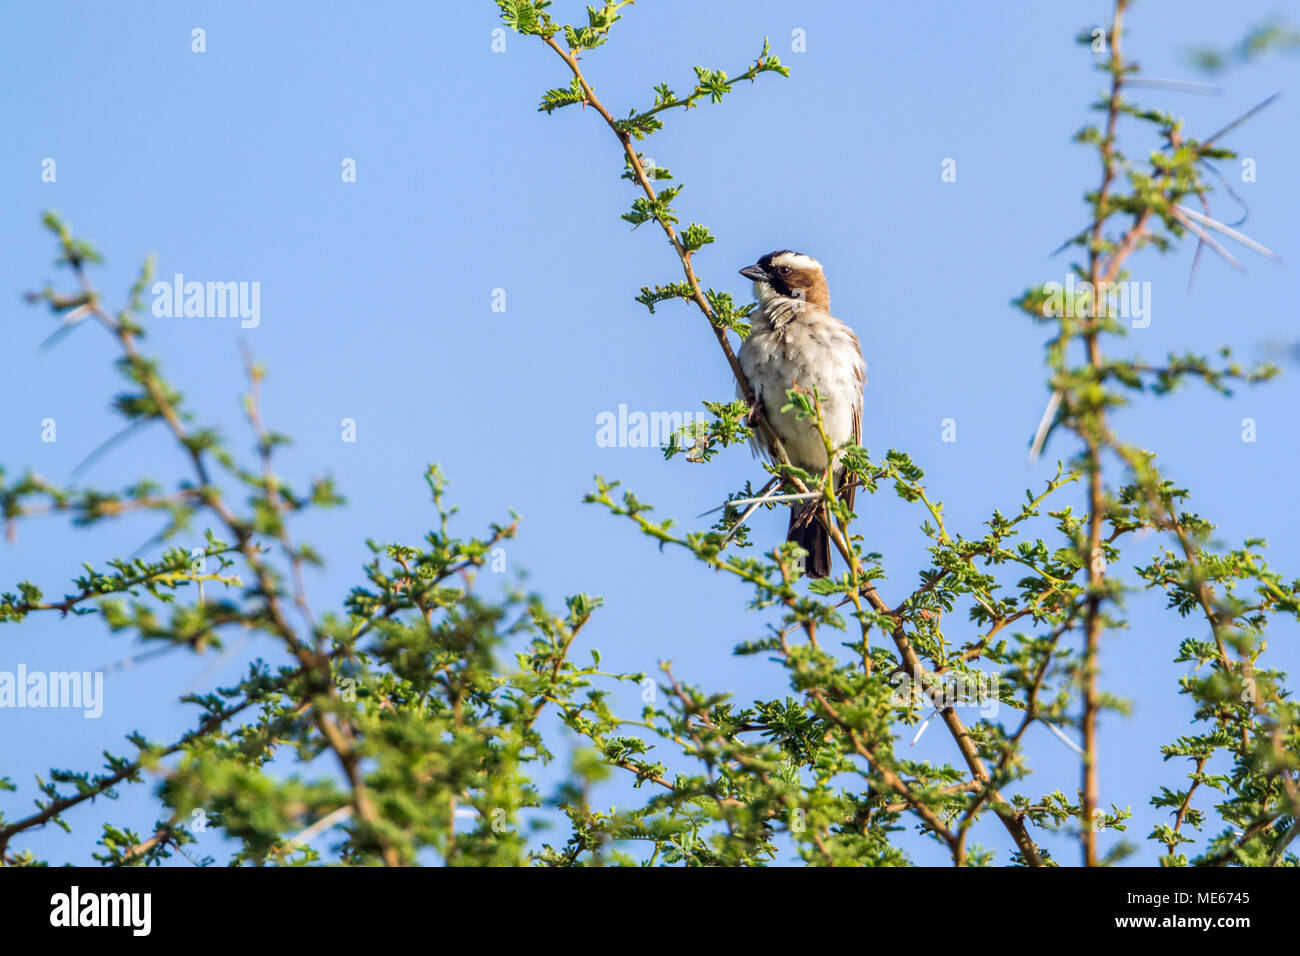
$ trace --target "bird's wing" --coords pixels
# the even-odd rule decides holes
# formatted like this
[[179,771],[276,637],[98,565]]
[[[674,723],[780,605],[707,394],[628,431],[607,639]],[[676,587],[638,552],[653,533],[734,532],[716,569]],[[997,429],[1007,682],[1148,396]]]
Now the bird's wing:
[[[855,366],[854,373],[858,383],[858,389],[856,395],[856,400],[853,406],[852,425],[853,440],[855,444],[861,444],[862,431],[862,420],[864,408],[865,363],[859,361]],[[840,491],[840,497],[851,511],[855,498],[856,486],[850,486]],[[860,358],[861,350],[860,343],[855,333],[846,327],[847,331]]]
[[[743,341],[737,353],[737,358],[758,406],[765,412],[765,398],[759,383],[751,372],[750,365],[750,354],[762,336],[763,329],[760,325],[761,311],[755,320],[750,336]],[[771,460],[771,453],[760,429],[751,427],[749,443],[753,457]],[[736,399],[745,400],[745,391],[738,381],[736,389]]]

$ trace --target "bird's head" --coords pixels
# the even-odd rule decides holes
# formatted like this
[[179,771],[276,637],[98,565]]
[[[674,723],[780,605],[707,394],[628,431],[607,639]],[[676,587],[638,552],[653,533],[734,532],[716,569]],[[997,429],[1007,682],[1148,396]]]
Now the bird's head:
[[755,296],[762,305],[775,298],[799,299],[829,311],[829,295],[822,266],[818,261],[809,256],[787,250],[780,250],[765,255],[755,264],[740,270],[740,274],[754,281]]

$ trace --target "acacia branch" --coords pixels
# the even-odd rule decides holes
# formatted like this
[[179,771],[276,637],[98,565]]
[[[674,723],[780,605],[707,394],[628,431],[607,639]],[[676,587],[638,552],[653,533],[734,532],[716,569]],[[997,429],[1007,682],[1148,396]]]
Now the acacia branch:
[[[763,434],[775,460],[784,465],[790,464],[782,442],[767,420],[741,367],[724,327],[719,324],[695,274],[692,263],[692,251],[685,247],[670,221],[657,219],[679,260],[693,301],[706,317],[748,406],[754,410],[752,421]],[[580,67],[574,50],[565,50],[552,36],[543,35],[542,39],[566,64],[581,87],[587,104],[596,111],[620,142],[637,183],[651,202],[657,201],[658,195],[644,169],[630,133],[622,128],[597,97]],[[800,492],[808,490],[799,485]]]
[[[310,678],[314,692],[338,701],[340,695],[331,678],[329,659],[320,640],[315,651],[304,644],[287,617],[273,572],[254,540],[254,529],[231,511],[212,482],[201,443],[189,433],[160,378],[138,349],[134,327],[124,317],[120,322],[105,309],[86,272],[84,258],[65,241],[65,252],[91,312],[118,342],[137,380],[153,403],[156,415],[164,420],[179,445],[186,451],[200,484],[200,504],[213,512],[236,539],[237,547],[257,579],[259,591],[265,601],[272,632],[279,636]],[[336,758],[351,787],[356,817],[367,825],[387,866],[401,865],[400,852],[382,832],[380,816],[366,787],[354,728],[347,722],[314,707],[311,718]]]

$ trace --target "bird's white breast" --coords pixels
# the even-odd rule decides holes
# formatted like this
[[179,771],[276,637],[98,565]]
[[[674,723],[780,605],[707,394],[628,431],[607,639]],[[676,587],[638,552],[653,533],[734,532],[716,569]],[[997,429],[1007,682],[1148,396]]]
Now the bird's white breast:
[[854,439],[854,423],[861,415],[865,366],[855,337],[849,327],[821,309],[799,302],[799,310],[792,314],[779,303],[765,304],[755,318],[750,336],[743,343],[738,358],[752,389],[761,397],[768,420],[781,437],[792,462],[811,471],[826,468],[825,446],[810,421],[798,421],[795,411],[781,412],[787,401],[786,391],[793,383],[805,388],[818,388],[824,427],[833,447]]

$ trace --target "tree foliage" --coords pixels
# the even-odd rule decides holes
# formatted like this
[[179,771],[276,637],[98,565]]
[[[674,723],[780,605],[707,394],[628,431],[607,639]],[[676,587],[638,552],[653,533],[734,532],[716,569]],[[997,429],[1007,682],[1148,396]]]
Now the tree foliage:
[[[1097,776],[1097,720],[1127,707],[1098,684],[1104,637],[1124,626],[1124,596],[1144,588],[1164,592],[1177,640],[1166,651],[1188,670],[1175,689],[1194,703],[1195,721],[1161,755],[1188,767],[1186,786],[1149,794],[1170,819],[1147,835],[1164,864],[1296,865],[1290,846],[1300,819],[1297,707],[1265,655],[1267,627],[1277,615],[1300,616],[1300,582],[1270,568],[1260,538],[1226,549],[1214,543],[1212,522],[1188,509],[1189,493],[1113,429],[1113,410],[1197,380],[1219,391],[1269,378],[1277,370],[1188,353],[1153,362],[1124,350],[1126,329],[1105,287],[1125,281],[1135,256],[1176,250],[1192,239],[1227,257],[1215,233],[1259,247],[1210,217],[1212,160],[1233,156],[1219,141],[1230,129],[1199,139],[1168,113],[1139,105],[1129,93],[1138,68],[1122,55],[1124,0],[1118,1],[1101,65],[1109,86],[1077,141],[1097,154],[1101,184],[1085,194],[1090,223],[1066,240],[1081,291],[1066,309],[1047,285],[1030,286],[1014,304],[1052,332],[1044,355],[1049,406],[1037,441],[1070,442],[1073,454],[1044,485],[991,507],[981,528],[951,528],[919,465],[904,450],[841,449],[860,507],[914,510],[929,553],[907,592],[883,596],[884,569],[825,476],[792,467],[754,404],[733,352],[753,308],[701,283],[695,262],[714,236],[698,222],[681,229],[680,184],[636,149],[677,112],[720,102],[742,82],[788,72],[768,46],[736,76],[699,66],[685,95],[659,83],[648,105],[619,117],[598,98],[580,55],[608,43],[627,1],[590,8],[585,26],[555,23],[544,0],[496,0],[505,25],[551,48],[570,75],[539,101],[547,114],[581,103],[603,121],[619,151],[617,173],[637,189],[625,221],[662,230],[681,271],[635,296],[651,311],[667,301],[690,303],[709,324],[746,400],[706,402],[713,421],[675,437],[665,453],[703,463],[765,429],[777,449],[768,492],[817,501],[844,569],[838,577],[802,585],[796,545],[756,549],[742,524],[764,493],[738,489],[712,527],[682,528],[616,481],[598,477],[586,500],[661,547],[678,548],[749,587],[750,610],[781,621],[737,646],[736,654],[769,660],[784,689],[747,705],[683,679],[665,663],[639,714],[621,717],[610,703],[619,684],[647,688],[646,675],[611,673],[574,658],[579,636],[601,601],[579,593],[558,610],[523,590],[484,596],[475,577],[518,521],[460,538],[439,468],[428,469],[434,528],[416,542],[376,544],[356,586],[324,615],[308,600],[303,572],[321,558],[290,532],[298,514],[343,503],[328,478],[297,487],[275,471],[275,450],[289,439],[266,428],[258,401],[265,371],[249,358],[245,409],[258,454],[242,462],[218,430],[197,424],[158,360],[143,354],[142,297],[153,276],[148,262],[119,312],[109,310],[87,274],[99,255],[54,213],[45,219],[74,282],[34,294],[66,328],[90,319],[113,340],[126,389],[114,405],[129,429],[153,421],[167,428],[192,475],[170,490],[145,481],[117,490],[59,487],[31,473],[0,479],[0,508],[9,526],[49,513],[83,526],[146,510],[167,517],[161,544],[190,528],[204,528],[206,548],[88,566],[59,600],[25,580],[0,599],[0,621],[15,625],[34,614],[100,614],[110,630],[162,647],[217,648],[234,632],[263,632],[279,642],[283,663],[257,661],[235,686],[183,699],[197,709],[193,730],[170,744],[133,736],[94,773],[54,769],[39,785],[35,813],[0,816],[0,853],[6,863],[38,863],[20,842],[34,827],[68,825],[77,807],[158,773],[159,820],[149,834],[107,824],[94,858],[112,865],[157,864],[194,841],[189,822],[201,811],[238,845],[229,863],[629,864],[764,865],[792,851],[810,865],[907,865],[906,829],[938,843],[956,865],[1056,865],[1041,835],[1071,834],[1086,865],[1112,862],[1137,849],[1127,839],[1100,853],[1099,834],[1125,830],[1131,808],[1104,803]],[[1045,725],[1079,751],[1079,787],[1071,792],[1037,790],[1024,736],[1033,725]],[[900,743],[932,725],[952,741],[947,761],[911,759]],[[1156,130],[1165,146],[1137,160],[1121,150],[1120,120]],[[616,775],[635,785],[623,806],[597,810],[592,789]],[[820,428],[818,395],[794,388],[789,405]],[[565,825],[561,839],[527,832],[542,815]],[[544,787],[540,767],[563,756],[569,765]],[[333,839],[324,858],[307,840],[324,829]],[[991,844],[998,829],[1014,849],[1003,855]]]

